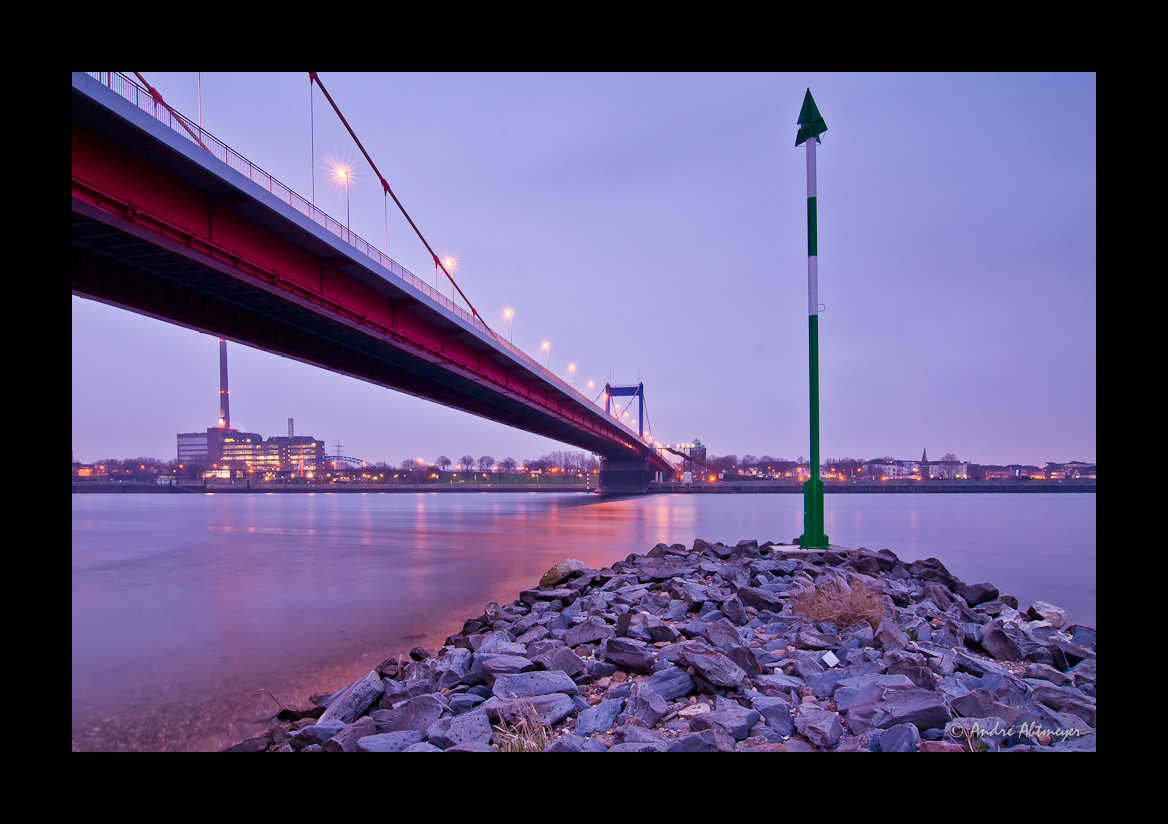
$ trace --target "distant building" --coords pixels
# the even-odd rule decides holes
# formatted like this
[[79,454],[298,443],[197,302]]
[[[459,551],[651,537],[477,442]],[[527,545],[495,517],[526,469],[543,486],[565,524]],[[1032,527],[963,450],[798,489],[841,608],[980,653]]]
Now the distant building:
[[1004,480],[1016,478],[1017,476],[1016,472],[1009,467],[997,465],[979,465],[973,475],[975,479],[994,480]]
[[178,461],[185,466],[200,466],[206,469],[213,467],[242,471],[259,472],[300,473],[313,470],[323,465],[325,458],[325,445],[323,441],[307,436],[276,436],[265,439],[260,434],[213,427],[203,432],[177,434]]
[[870,479],[883,480],[917,477],[919,470],[919,463],[915,461],[899,460],[885,457],[864,462],[864,476]]
[[205,470],[216,469],[231,472],[302,473],[324,465],[325,443],[308,436],[293,436],[293,420],[288,418],[289,434],[265,439],[259,434],[239,431],[230,426],[226,341],[220,339],[220,403],[219,426],[209,428],[201,432],[181,433],[177,435],[177,455],[179,463],[185,466],[197,466]]
[[203,432],[181,433],[177,435],[177,459],[180,464],[186,466],[207,464],[209,460],[208,435],[211,429]]
[[1096,465],[1078,461],[1071,461],[1063,464],[1048,462],[1045,469],[1047,479],[1096,479]]
[[956,460],[943,459],[938,461],[930,461],[927,457],[927,450],[924,450],[919,466],[918,476],[923,479],[968,479],[970,475],[969,470],[969,463]]

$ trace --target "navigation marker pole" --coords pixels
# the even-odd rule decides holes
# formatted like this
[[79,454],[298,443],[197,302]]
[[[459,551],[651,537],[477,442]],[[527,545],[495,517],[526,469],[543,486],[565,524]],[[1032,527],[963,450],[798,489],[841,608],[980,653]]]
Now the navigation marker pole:
[[824,488],[820,475],[818,331],[819,302],[818,297],[816,175],[815,147],[820,141],[819,135],[826,131],[827,127],[808,89],[797,121],[799,126],[795,146],[806,144],[807,183],[809,338],[811,477],[804,485],[804,533],[799,539],[799,545],[804,548],[827,548],[829,543],[824,531]]

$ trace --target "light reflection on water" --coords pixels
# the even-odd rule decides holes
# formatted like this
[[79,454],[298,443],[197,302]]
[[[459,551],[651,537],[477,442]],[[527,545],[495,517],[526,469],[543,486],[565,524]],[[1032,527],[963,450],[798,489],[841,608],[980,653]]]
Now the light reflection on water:
[[[733,544],[745,538],[791,542],[803,531],[800,495],[679,495],[606,499],[578,494],[363,494],[73,495],[72,566],[73,745],[75,749],[218,749],[259,731],[275,706],[262,687],[288,703],[303,704],[310,693],[341,688],[383,660],[421,644],[432,651],[490,601],[509,602],[565,556],[598,568],[662,542],[690,545],[696,537]],[[1093,494],[987,495],[831,495],[826,502],[826,530],[833,544],[890,548],[905,560],[935,556],[966,582],[990,581],[1024,601],[1045,600],[1066,608],[1075,621],[1095,626],[1095,498]]]

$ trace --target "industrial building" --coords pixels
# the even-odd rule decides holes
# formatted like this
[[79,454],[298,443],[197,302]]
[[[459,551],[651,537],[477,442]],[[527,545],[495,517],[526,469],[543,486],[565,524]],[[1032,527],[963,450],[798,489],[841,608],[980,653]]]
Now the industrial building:
[[293,418],[288,418],[288,436],[264,437],[256,433],[242,432],[231,427],[230,421],[226,342],[220,339],[220,404],[219,425],[201,432],[181,433],[177,435],[177,455],[179,463],[187,467],[199,467],[206,473],[229,477],[252,473],[304,475],[323,465],[325,458],[325,443],[310,436],[294,435]]

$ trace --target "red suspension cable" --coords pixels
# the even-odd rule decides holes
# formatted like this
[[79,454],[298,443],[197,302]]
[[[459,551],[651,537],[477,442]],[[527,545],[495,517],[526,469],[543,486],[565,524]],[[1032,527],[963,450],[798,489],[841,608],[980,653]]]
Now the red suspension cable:
[[324,86],[316,72],[309,72],[311,82],[317,84],[374,172],[378,177],[386,193],[393,198],[399,209],[426,248],[431,254],[436,266],[441,269],[470,309],[473,316],[486,325],[469,300],[434,252],[418,228],[375,165],[372,159],[360,141],[335,102]]
[[145,80],[141,73],[134,72],[135,75],[151,95],[156,104],[162,105],[182,126],[197,144],[202,148],[207,149],[200,138],[190,127],[187,120],[166,103],[161,94]]

